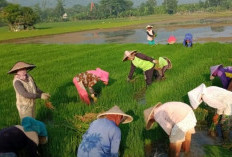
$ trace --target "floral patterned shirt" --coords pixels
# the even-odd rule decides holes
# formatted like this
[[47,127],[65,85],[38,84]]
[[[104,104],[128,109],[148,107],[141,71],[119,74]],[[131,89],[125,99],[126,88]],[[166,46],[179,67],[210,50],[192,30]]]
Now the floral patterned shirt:
[[77,156],[80,157],[118,157],[118,152],[120,144],[121,138],[121,133],[120,129],[114,122],[109,120],[105,118],[101,119],[98,119],[91,123],[89,128],[85,134],[84,133],[82,141],[80,144],[78,150]]
[[93,74],[86,72],[84,72],[79,74],[76,76],[77,81],[79,82],[83,81],[82,82],[85,87],[88,87],[91,94],[94,94],[93,88],[92,87],[99,81],[101,80],[96,76]]

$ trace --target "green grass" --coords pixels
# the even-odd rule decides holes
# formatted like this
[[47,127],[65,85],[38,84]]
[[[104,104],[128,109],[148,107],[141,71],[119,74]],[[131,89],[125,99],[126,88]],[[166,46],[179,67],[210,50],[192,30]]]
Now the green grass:
[[[144,24],[144,29],[146,23],[155,24],[159,22],[165,22],[165,21],[169,22],[171,21],[176,22],[179,20],[183,25],[183,21],[190,21],[198,19],[209,18],[214,18],[231,17],[232,15],[232,11],[226,11],[228,12],[210,13],[195,13],[187,16],[185,15],[156,15],[139,17],[119,18],[115,19],[93,20],[86,20],[74,22],[67,22],[45,23],[40,23],[35,25],[36,29],[35,30],[16,32],[10,32],[7,27],[0,27],[0,41],[12,39],[31,37],[46,35],[57,34],[72,32],[76,32],[80,31],[98,29],[113,28],[127,26],[131,26],[140,24]],[[193,23],[192,25],[196,24],[197,23]]]
[[[209,81],[209,70],[210,66],[222,63],[226,66],[232,64],[232,44],[207,43],[205,44],[196,44],[191,48],[185,48],[181,44],[169,45],[158,45],[154,47],[143,44],[114,44],[92,45],[51,45],[29,44],[22,45],[0,44],[0,86],[1,88],[0,93],[1,97],[0,110],[1,119],[0,124],[0,128],[4,128],[13,125],[19,124],[20,122],[15,103],[15,93],[12,84],[13,76],[7,74],[8,70],[19,60],[34,64],[37,66],[34,70],[30,71],[40,89],[51,94],[51,101],[56,108],[53,112],[45,108],[43,100],[37,100],[36,107],[37,119],[45,122],[48,129],[49,139],[48,144],[40,147],[40,151],[43,157],[72,157],[76,156],[76,150],[81,140],[81,137],[89,126],[89,123],[84,123],[77,119],[76,116],[91,112],[97,113],[108,109],[115,105],[117,105],[124,111],[134,117],[134,121],[130,124],[120,125],[122,133],[122,139],[120,147],[120,155],[126,157],[140,157],[144,156],[144,143],[152,143],[159,139],[164,138],[168,142],[168,138],[164,131],[157,125],[149,131],[146,131],[144,127],[143,110],[155,104],[159,101],[163,103],[170,101],[181,101],[189,104],[187,92],[204,82],[207,86],[212,85],[222,86],[219,80]],[[142,72],[137,69],[134,75],[136,81],[130,84],[126,80],[130,67],[130,62],[122,62],[123,54],[125,50],[134,50],[134,49],[153,57],[166,56],[173,62],[173,69],[166,71],[166,81],[154,82],[146,91],[146,104],[141,104],[135,100],[135,96],[143,90],[145,86],[145,82]],[[96,86],[98,92],[101,90],[98,101],[95,105],[88,106],[80,102],[77,92],[72,82],[72,78],[78,73],[98,67],[110,72],[110,78],[109,85],[105,86],[100,83]],[[201,108],[195,112],[198,120],[201,121],[207,120],[208,112],[204,113]]]

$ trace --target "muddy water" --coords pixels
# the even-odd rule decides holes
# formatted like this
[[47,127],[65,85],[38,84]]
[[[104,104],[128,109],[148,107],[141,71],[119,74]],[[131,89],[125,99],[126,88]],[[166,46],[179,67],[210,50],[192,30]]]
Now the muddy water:
[[[200,42],[202,43],[211,41],[218,42],[228,43],[232,43],[232,18],[227,18],[225,19],[202,19],[193,21],[177,22],[165,22],[153,23],[155,32],[159,35],[155,38],[156,43],[163,44],[167,44],[167,40],[170,35],[175,35],[178,43],[182,43],[185,33],[193,33],[194,42]],[[34,43],[57,44],[92,44],[115,43],[147,43],[146,36],[146,30],[143,28],[147,25],[146,24],[134,26],[109,29],[101,29],[88,31],[68,33],[56,35],[43,36],[39,37],[30,38],[22,39],[18,39],[6,41],[3,43]]]

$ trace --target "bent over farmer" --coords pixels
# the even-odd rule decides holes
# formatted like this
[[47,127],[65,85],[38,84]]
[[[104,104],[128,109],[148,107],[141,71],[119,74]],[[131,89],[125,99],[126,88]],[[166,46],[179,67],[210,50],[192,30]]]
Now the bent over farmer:
[[125,114],[118,106],[114,106],[109,110],[97,116],[98,119],[94,121],[91,123],[89,128],[82,138],[82,141],[79,146],[77,156],[80,157],[118,157],[118,153],[121,139],[121,132],[119,127],[118,127],[120,123],[129,123],[134,120],[133,119],[130,115]]
[[78,74],[73,78],[73,82],[79,94],[81,100],[87,104],[90,104],[90,102],[86,88],[88,88],[90,95],[94,102],[98,101],[97,100],[96,94],[93,89],[93,87],[98,81],[102,81],[105,85],[107,85],[109,80],[109,74],[108,72],[103,70],[99,68],[96,68],[96,70],[91,70]]
[[188,96],[190,101],[191,106],[195,109],[203,102],[205,102],[209,106],[217,110],[213,117],[212,124],[209,130],[209,134],[212,136],[215,136],[216,129],[218,133],[218,134],[222,141],[223,142],[225,143],[229,141],[229,136],[230,130],[232,127],[232,92],[229,91],[219,87],[214,86],[206,87],[205,84],[201,84],[201,85],[188,92]]
[[50,97],[51,96],[47,93],[45,93],[38,88],[33,79],[27,72],[30,70],[31,70],[36,67],[35,65],[26,63],[20,61],[15,64],[8,73],[9,74],[14,74],[13,84],[16,94],[16,103],[20,118],[21,119],[25,117],[31,117],[35,118],[35,109],[36,111],[35,99],[42,98],[40,99],[48,100]]
[[224,67],[223,66],[221,63],[220,65],[218,65],[210,67],[210,72],[211,72],[210,76],[210,80],[213,80],[216,76],[220,78],[222,84],[224,89],[226,89],[230,91],[232,91],[232,66]]
[[196,132],[195,131],[194,126],[195,128],[197,120],[196,120],[194,113],[190,106],[184,103],[180,102],[166,102],[168,103],[160,104],[162,103],[157,103],[156,105],[144,110],[144,117],[146,125],[146,129],[149,130],[156,121],[169,136],[170,145],[169,148],[169,156],[172,157],[179,157],[181,148],[183,149],[186,155],[189,153],[190,149],[191,139],[191,135]]
[[[144,72],[145,77],[146,85],[150,85],[152,82],[154,70],[156,70],[159,72],[158,76],[159,74],[158,78],[163,77],[164,77],[164,72],[172,67],[169,59],[167,60],[161,57],[157,60],[154,59],[145,55],[134,50],[135,51],[125,51],[124,54],[123,61],[131,60],[131,66],[130,71],[128,77],[128,81],[132,79],[134,71],[135,71],[136,67],[137,67],[143,70]],[[156,63],[156,67],[155,65]]]
[[41,144],[46,144],[48,139],[47,136],[48,136],[46,128],[43,122],[33,119],[35,118],[28,117],[24,117],[22,120],[22,124],[13,126],[0,130],[0,157],[17,157],[20,150],[26,150],[29,156],[30,157],[39,157],[38,149],[38,145]]

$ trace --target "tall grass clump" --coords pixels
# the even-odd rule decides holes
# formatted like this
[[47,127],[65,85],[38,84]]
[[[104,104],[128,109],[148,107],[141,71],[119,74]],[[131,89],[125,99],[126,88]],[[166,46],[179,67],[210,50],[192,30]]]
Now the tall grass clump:
[[[228,44],[210,43],[204,44],[196,44],[191,48],[185,48],[181,44],[171,45],[158,45],[154,47],[143,44],[115,44],[93,45],[53,45],[27,44],[23,45],[5,44],[0,44],[0,94],[1,98],[0,107],[0,129],[14,125],[20,124],[19,118],[15,103],[15,93],[12,84],[13,76],[7,74],[8,70],[18,61],[23,61],[35,64],[37,67],[30,72],[39,88],[51,94],[51,101],[56,109],[53,111],[46,109],[43,100],[37,100],[36,107],[37,119],[45,122],[48,130],[49,138],[48,144],[40,147],[40,153],[45,157],[72,157],[76,156],[76,151],[83,135],[88,128],[90,123],[97,117],[92,117],[91,121],[84,121],[79,117],[88,114],[103,112],[117,104],[124,111],[134,117],[134,121],[130,124],[120,125],[122,133],[122,139],[120,147],[120,156],[129,157],[140,157],[145,156],[144,148],[146,144],[151,144],[160,140],[168,142],[168,138],[164,131],[157,124],[150,130],[146,132],[143,116],[143,110],[159,102],[164,103],[170,101],[181,101],[189,104],[187,92],[204,82],[207,86],[214,85],[221,86],[220,80],[209,81],[210,70],[210,66],[219,64],[232,65],[232,45]],[[133,50],[135,49],[154,58],[161,56],[166,56],[173,62],[173,69],[166,71],[166,81],[156,81],[150,86],[146,88],[143,73],[137,69],[134,75],[135,81],[130,83],[126,81],[130,67],[130,62],[122,62],[123,54],[125,50]],[[99,82],[95,88],[99,96],[98,102],[90,106],[83,104],[78,97],[77,92],[72,82],[72,78],[78,73],[88,70],[94,69],[98,67],[110,72],[110,79],[108,87]],[[201,105],[199,110],[195,111],[198,121],[207,121],[208,113],[208,109]],[[144,101],[141,103],[137,98],[139,95]]]

